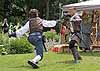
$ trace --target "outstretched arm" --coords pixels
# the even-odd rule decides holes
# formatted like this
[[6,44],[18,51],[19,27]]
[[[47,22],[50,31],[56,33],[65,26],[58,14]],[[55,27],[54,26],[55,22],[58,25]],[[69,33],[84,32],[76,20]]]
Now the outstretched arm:
[[44,27],[52,27],[56,26],[56,23],[58,23],[54,20],[49,21],[45,20],[43,20],[42,23]]
[[9,37],[19,37],[26,33],[29,29],[29,20],[25,25],[15,32],[9,34]]
[[29,20],[25,25],[18,30],[16,32],[16,37],[19,37],[26,33],[28,30],[29,32]]
[[76,13],[75,15],[71,17],[70,21],[76,22],[77,21],[82,21],[82,20],[78,14]]

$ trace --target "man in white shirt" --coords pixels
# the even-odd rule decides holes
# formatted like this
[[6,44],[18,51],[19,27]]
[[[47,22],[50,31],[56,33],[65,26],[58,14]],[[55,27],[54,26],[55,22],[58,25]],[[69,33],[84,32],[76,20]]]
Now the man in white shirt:
[[54,27],[56,25],[56,21],[52,20],[53,21],[49,21],[41,19],[38,15],[38,10],[36,9],[31,9],[29,12],[29,21],[27,21],[27,23],[21,28],[15,32],[11,34],[9,34],[10,38],[11,36],[15,37],[19,37],[26,33],[28,30],[30,32],[29,35],[28,39],[31,44],[36,46],[35,51],[36,53],[34,54],[36,54],[34,58],[33,59],[28,61],[28,65],[29,63],[33,68],[34,69],[39,68],[37,64],[39,61],[43,59],[43,46],[42,37],[42,33],[43,27]]

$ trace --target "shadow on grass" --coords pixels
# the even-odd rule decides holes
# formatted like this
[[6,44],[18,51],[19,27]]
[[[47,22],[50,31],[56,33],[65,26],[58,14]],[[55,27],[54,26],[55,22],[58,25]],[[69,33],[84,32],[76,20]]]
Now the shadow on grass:
[[[70,66],[69,67],[74,65],[75,63],[74,64],[72,60],[68,60],[70,61],[58,61],[52,62],[48,64],[49,63],[44,63],[40,64],[39,68],[40,67],[39,69],[43,69],[46,68],[51,67],[58,64],[64,64],[68,66],[66,67]],[[15,66],[10,67],[8,68],[21,69],[32,70],[33,68],[29,65],[17,65]]]
[[58,68],[58,65],[61,65],[61,67],[66,67],[64,66],[71,68],[72,70],[72,66],[76,64],[72,62],[74,61],[71,60],[69,61],[56,61],[48,64],[44,64],[40,66],[40,69],[51,68],[55,68],[57,66]]
[[55,63],[59,63],[68,64],[72,64],[73,65],[74,64],[73,60],[69,60],[71,61],[58,61]]
[[32,67],[28,65],[21,65],[17,66],[13,66],[8,68],[23,68],[32,69]]
[[100,51],[93,51],[91,52],[81,52],[79,53],[83,56],[93,56],[100,57]]

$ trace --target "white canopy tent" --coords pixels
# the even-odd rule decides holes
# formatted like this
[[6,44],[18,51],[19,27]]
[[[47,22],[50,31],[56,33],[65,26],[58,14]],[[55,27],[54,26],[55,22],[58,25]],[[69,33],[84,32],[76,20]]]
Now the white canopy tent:
[[[68,8],[70,8],[70,7],[75,7],[77,10],[81,12],[82,10],[93,10],[93,9],[100,9],[100,0],[89,0],[89,1],[83,1],[84,2],[74,3],[75,4],[63,5],[63,11],[65,11],[65,12],[68,10]],[[94,29],[97,30],[95,32],[97,32],[95,33],[96,37],[95,38],[96,38],[96,44],[98,44],[97,38],[98,39],[98,33],[100,32],[98,29],[99,27],[98,26],[100,26],[100,10],[97,11],[99,12],[99,18],[98,19],[99,19],[99,22],[98,23],[97,22]],[[99,37],[100,37],[100,34],[99,34]],[[95,41],[95,39],[94,40],[93,42]],[[98,23],[99,23],[99,24]],[[94,34],[93,35],[94,35]],[[94,44],[95,44],[95,43]],[[100,44],[100,43],[99,43]]]
[[88,10],[93,9],[100,9],[100,0],[89,0],[91,1],[86,1],[78,3],[77,3],[66,5],[63,6],[63,11],[67,11],[67,9],[71,7],[75,7],[77,10],[81,10],[88,9]]

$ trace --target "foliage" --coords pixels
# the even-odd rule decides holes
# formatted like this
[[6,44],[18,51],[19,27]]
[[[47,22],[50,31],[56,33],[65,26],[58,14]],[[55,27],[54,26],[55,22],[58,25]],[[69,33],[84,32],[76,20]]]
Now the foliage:
[[1,33],[0,34],[0,38],[1,36],[0,41],[0,45],[9,45],[9,39],[8,34],[4,34],[3,32]]
[[0,22],[0,34],[2,31],[2,22]]
[[59,34],[61,29],[61,24],[62,24],[60,20],[59,23],[58,21],[55,27],[55,31],[56,29],[57,34]]
[[0,20],[1,22],[5,14],[4,13],[5,10],[4,9],[5,1],[8,1],[7,3],[7,5],[9,1],[9,3],[9,5],[12,6],[7,9],[12,10],[8,12],[10,12],[10,16],[12,16],[17,17],[15,16],[20,17],[21,20],[23,18],[24,21],[28,16],[28,12],[31,8],[35,8],[39,10],[40,11],[40,15],[42,18],[46,18],[47,13],[49,15],[48,18],[49,19],[58,19],[60,14],[59,15],[60,11],[59,4],[62,3],[62,5],[65,4],[74,3],[79,1],[77,0],[40,0],[42,1],[38,0],[0,0]]
[[58,42],[60,38],[60,35],[55,32],[47,31],[48,32],[44,32],[45,37],[49,40],[50,39],[52,39],[53,41],[53,39],[57,41],[55,42]]
[[45,35],[47,39],[51,39],[55,38],[56,32],[54,32],[48,31],[43,34]]
[[9,53],[12,54],[12,53],[15,54],[30,53],[33,51],[32,45],[27,41],[27,39],[25,37],[20,37],[22,38],[12,39],[10,41]]
[[1,51],[1,55],[7,55],[8,54],[5,48],[2,48]]
[[33,50],[32,45],[28,42],[26,37],[16,38],[10,38],[6,35],[8,34],[0,34],[1,39],[0,40],[0,45],[2,45],[0,48],[0,54],[2,52],[2,48],[5,48],[6,50],[9,54],[13,54],[26,53],[31,53]]
[[4,7],[3,9],[4,1],[5,0],[0,0],[0,22],[3,20],[4,12],[3,13]]
[[57,43],[59,41],[60,37],[59,33],[58,35],[57,33],[54,38],[56,41]]
[[[6,54],[9,47],[9,39],[8,34],[0,33],[0,38],[1,36],[0,41],[0,53]],[[6,51],[3,51],[4,50]]]

